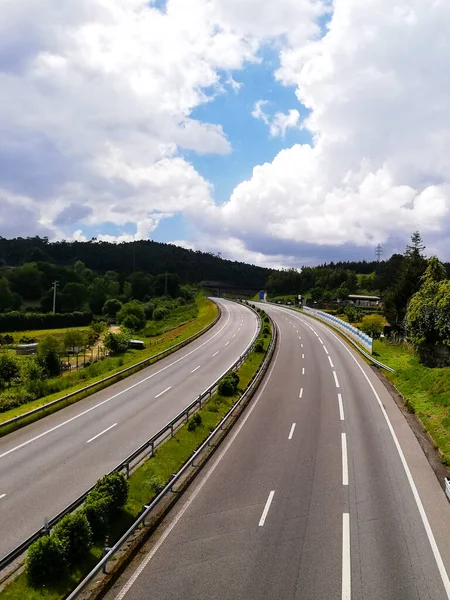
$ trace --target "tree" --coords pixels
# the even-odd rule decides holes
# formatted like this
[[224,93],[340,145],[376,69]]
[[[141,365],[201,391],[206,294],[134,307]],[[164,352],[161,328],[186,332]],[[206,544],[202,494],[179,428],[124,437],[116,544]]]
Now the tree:
[[80,350],[84,349],[86,344],[86,337],[85,333],[79,330],[75,329],[68,329],[64,335],[63,342],[65,349],[73,354],[78,354]]
[[384,313],[389,323],[396,329],[401,331],[405,331],[405,320],[408,302],[415,293],[419,290],[421,283],[421,278],[427,267],[427,260],[422,254],[424,247],[419,233],[415,232],[411,237],[412,243],[406,247],[404,258],[400,265],[400,269],[394,277],[391,286],[386,292],[384,298]]
[[108,317],[114,320],[116,319],[117,313],[121,308],[122,304],[119,300],[115,298],[110,298],[112,299],[107,300],[104,305],[102,311],[103,314]]
[[348,300],[348,297],[350,293],[348,288],[347,285],[343,284],[338,288],[336,293],[339,300],[343,301]]
[[60,356],[62,349],[59,339],[50,335],[45,337],[38,343],[37,356],[39,362],[43,367],[49,377],[59,376],[61,372]]
[[111,354],[116,355],[124,352],[128,349],[131,336],[127,330],[123,330],[119,333],[115,334],[109,331],[105,336],[103,343],[104,345]]
[[25,299],[30,300],[39,300],[42,294],[44,287],[43,274],[38,267],[36,263],[26,263],[15,269],[8,275],[12,289]]
[[135,320],[133,321],[136,330],[142,329],[146,325],[146,320],[145,311],[143,306],[139,301],[133,300],[123,305],[119,312],[117,314],[117,319],[119,323],[124,323],[125,319],[129,316],[135,317]]
[[372,337],[377,337],[381,334],[386,323],[385,319],[382,315],[376,314],[365,315],[362,319],[361,330],[366,333]]
[[105,282],[104,278],[98,277],[97,276],[89,287],[89,297],[88,301],[91,309],[94,314],[100,314],[105,303],[107,299],[107,295],[106,290],[107,286]]
[[74,282],[70,282],[63,288],[62,293],[62,301],[63,309],[69,312],[77,311],[82,310],[88,298],[88,290],[84,284]]
[[445,267],[433,256],[428,262],[427,268],[421,280],[422,284],[419,291],[412,297],[408,305],[406,323],[408,336],[418,353],[421,361],[432,366],[442,366],[450,364],[450,353],[444,349],[450,345],[450,282],[446,277]]
[[9,283],[7,279],[1,276],[0,281],[0,311],[5,311],[12,308],[14,300],[13,295],[10,289]]
[[0,357],[0,384],[3,388],[6,385],[10,385],[14,379],[19,377],[20,373],[19,366],[17,360],[13,357],[3,353]]

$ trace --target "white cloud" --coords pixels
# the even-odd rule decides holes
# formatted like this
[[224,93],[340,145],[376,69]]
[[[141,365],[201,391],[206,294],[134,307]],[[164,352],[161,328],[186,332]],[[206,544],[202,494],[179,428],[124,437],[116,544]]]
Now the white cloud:
[[[267,240],[277,240],[281,243],[329,245],[331,249],[344,244],[371,245],[397,237],[407,237],[417,228],[441,248],[445,257],[450,258],[449,251],[441,242],[450,232],[450,80],[444,76],[450,60],[448,33],[450,26],[450,3],[444,0],[425,2],[421,0],[336,0],[328,32],[322,39],[303,44],[286,43],[280,52],[281,66],[275,76],[286,85],[295,85],[298,98],[310,112],[302,125],[313,133],[314,143],[294,146],[279,153],[273,162],[256,167],[251,178],[236,187],[229,201],[218,208],[210,207],[210,214],[197,217],[206,231],[226,231],[229,236],[246,240],[247,247],[263,247]],[[257,102],[253,115],[270,124],[270,118]],[[298,118],[292,116],[292,121],[298,126]]]
[[269,123],[269,118],[267,114],[261,108],[269,102],[266,100],[258,100],[255,104],[251,114],[255,119],[257,119],[262,120],[267,126]]
[[290,109],[288,114],[280,113],[276,113],[270,125],[270,135],[273,137],[281,136],[285,136],[287,129],[291,128],[294,129],[299,129],[299,124],[300,114],[298,110],[294,109]]

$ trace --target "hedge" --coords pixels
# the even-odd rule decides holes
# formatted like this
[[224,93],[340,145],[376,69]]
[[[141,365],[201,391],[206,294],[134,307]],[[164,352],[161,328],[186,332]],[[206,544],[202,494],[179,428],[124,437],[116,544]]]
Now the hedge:
[[89,325],[93,319],[93,315],[89,312],[57,313],[25,313],[16,311],[5,313],[0,313],[0,332],[23,331],[29,330],[50,329],[76,327]]

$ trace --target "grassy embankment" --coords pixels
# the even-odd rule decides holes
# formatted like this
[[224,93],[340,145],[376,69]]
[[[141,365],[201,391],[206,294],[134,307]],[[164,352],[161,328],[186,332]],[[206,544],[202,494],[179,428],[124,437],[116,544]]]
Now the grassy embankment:
[[[264,359],[265,353],[252,352],[237,372],[239,376],[239,391],[232,397],[220,396],[217,392],[198,413],[203,422],[192,431],[185,425],[170,439],[165,442],[156,450],[155,455],[138,468],[129,478],[129,497],[121,518],[115,524],[110,536],[110,543],[114,543],[140,514],[144,504],[148,504],[169,481],[173,473],[177,472],[193,453],[204,441],[240,396],[251,380]],[[28,585],[26,573],[22,573],[0,593],[0,600],[62,600],[76,584],[97,562],[101,553],[101,547],[97,545],[92,550],[89,559],[56,587],[43,590],[37,590]],[[264,349],[267,350],[270,342],[271,334],[263,338]]]
[[375,358],[396,370],[394,373],[384,373],[405,399],[407,408],[411,411],[415,412],[436,445],[442,453],[442,461],[445,465],[450,466],[450,367],[442,368],[429,368],[420,364],[418,359],[414,352],[406,346],[392,344],[376,339],[373,346]]
[[[0,424],[14,417],[25,413],[100,380],[105,377],[157,354],[182,341],[199,331],[214,320],[218,310],[216,305],[203,296],[199,295],[194,303],[179,307],[173,311],[170,316],[160,322],[150,322],[145,329],[146,336],[136,335],[146,343],[145,350],[129,350],[120,356],[108,358],[102,361],[96,362],[89,366],[74,373],[70,373],[51,381],[58,391],[0,414]],[[38,332],[27,332],[34,335]]]

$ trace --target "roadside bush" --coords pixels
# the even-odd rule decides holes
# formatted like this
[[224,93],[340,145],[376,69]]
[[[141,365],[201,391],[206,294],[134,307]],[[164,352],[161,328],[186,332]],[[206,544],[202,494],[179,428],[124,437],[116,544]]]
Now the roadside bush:
[[22,336],[19,340],[19,344],[29,344],[36,343],[36,338],[28,336]]
[[146,318],[143,304],[135,300],[133,300],[125,304],[124,304],[117,314],[117,319],[119,323],[123,324],[126,318],[130,316],[135,317],[136,321],[136,325],[135,329],[141,329],[145,326],[146,322]]
[[270,329],[268,325],[264,325],[262,332],[264,334],[268,334],[270,333]]
[[203,422],[202,419],[201,415],[199,413],[195,413],[191,419],[189,419],[188,425],[187,427],[188,431],[195,431],[197,427],[201,426]]
[[32,392],[25,390],[19,390],[12,392],[3,392],[0,396],[0,413],[16,408],[22,405],[32,401],[36,398]]
[[120,511],[126,504],[128,497],[129,486],[125,476],[121,473],[115,473],[105,476],[97,482],[95,488],[99,493],[107,495],[111,498],[111,509],[114,513]]
[[131,314],[126,316],[122,322],[123,326],[132,331],[137,331],[140,327],[140,320],[134,315]]
[[156,495],[160,493],[164,488],[165,486],[165,482],[161,475],[158,475],[154,473],[152,473],[149,477],[147,481],[147,484],[149,488],[150,492]]
[[110,523],[111,507],[112,501],[110,497],[103,493],[101,493],[95,489],[88,494],[84,504],[83,511],[87,519],[93,535],[94,539],[99,539],[108,533]]
[[37,587],[46,584],[55,582],[65,574],[67,567],[67,563],[63,548],[60,542],[55,536],[51,535],[40,538],[29,547],[26,563],[26,569],[29,580],[32,585]]
[[264,347],[263,340],[261,339],[257,339],[254,345],[254,351],[258,353],[263,353],[264,351]]
[[67,563],[71,565],[77,564],[80,560],[84,558],[92,545],[92,532],[87,517],[81,510],[76,513],[66,515],[55,527],[52,533],[53,538],[56,538],[60,543],[64,553]]
[[124,352],[128,349],[130,338],[130,336],[127,330],[123,330],[119,333],[115,334],[109,331],[105,336],[103,343],[106,349],[114,355],[119,354]]
[[227,396],[233,396],[236,392],[238,387],[239,381],[239,377],[236,372],[231,372],[224,377],[220,382],[218,387],[218,391],[220,395]]
[[15,357],[4,354],[0,356],[0,387],[4,387],[6,384],[10,385],[12,381],[19,377],[20,373],[19,364]]

